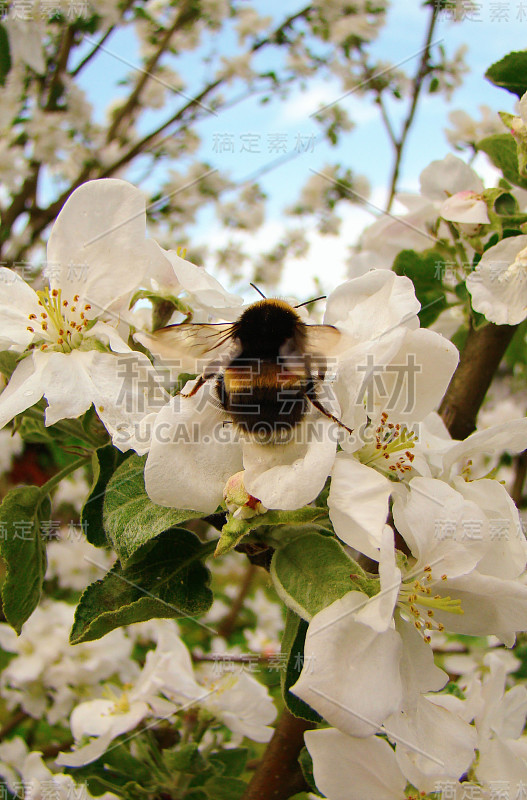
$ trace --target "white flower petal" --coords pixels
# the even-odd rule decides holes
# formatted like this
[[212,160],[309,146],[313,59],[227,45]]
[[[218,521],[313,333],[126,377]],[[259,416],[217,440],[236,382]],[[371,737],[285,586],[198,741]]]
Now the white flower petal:
[[[215,511],[222,498],[223,489],[229,477],[242,469],[242,451],[232,424],[223,426],[221,412],[208,394],[212,387],[209,382],[192,397],[175,396],[156,416],[151,446],[145,469],[145,482],[147,491],[152,500],[160,505],[194,509],[210,513]],[[187,382],[184,391],[189,393],[195,382]]]
[[471,296],[474,309],[496,324],[518,325],[527,315],[527,235],[508,237],[487,250],[483,255],[475,270],[467,277],[466,286]]
[[108,748],[113,738],[111,732],[107,733],[95,739],[85,746],[68,753],[60,753],[54,762],[59,766],[80,767],[92,762],[100,757]]
[[96,699],[79,704],[73,711],[70,718],[70,724],[73,736],[76,741],[80,740],[85,736],[100,736],[112,729],[113,719],[111,715],[115,702],[111,700],[101,699]]
[[394,752],[387,742],[375,736],[364,739],[360,739],[348,736],[336,729],[329,728],[304,733],[306,746],[313,760],[314,776],[317,788],[332,800],[400,800],[404,795],[406,779],[398,768]]
[[297,509],[314,500],[323,488],[332,467],[335,456],[337,437],[337,425],[313,408],[294,429],[294,441],[286,444],[259,444],[247,441],[243,443],[244,485],[248,492],[259,499],[267,509],[277,508],[287,510]]
[[374,380],[372,397],[368,396],[368,402],[374,406],[368,409],[368,414],[374,418],[376,413],[388,412],[390,420],[410,425],[423,419],[438,406],[448,386],[459,360],[459,353],[456,347],[447,339],[427,329],[419,329],[411,331],[407,331],[399,349],[382,369],[382,392],[377,390]]
[[341,328],[357,342],[365,342],[387,335],[401,325],[410,328],[416,328],[419,324],[417,316],[420,306],[415,296],[415,291],[412,283],[408,278],[399,276],[388,270],[372,270],[358,278],[347,281],[335,289],[328,297],[324,322]]
[[[183,289],[187,291],[198,306],[211,313],[226,319],[236,318],[242,312],[243,299],[236,295],[228,293],[215,278],[208,273],[205,269],[195,265],[179,256],[175,251],[170,250],[163,252],[172,266],[177,280]],[[230,314],[224,317],[224,312],[234,312],[234,317]]]
[[477,636],[494,634],[510,648],[514,643],[516,633],[527,630],[527,587],[517,580],[505,580],[491,576],[482,575],[475,570],[469,574],[448,580],[448,585],[444,590],[437,583],[433,590],[442,595],[448,595],[461,601],[462,615],[450,614],[439,610],[435,610],[435,617],[451,632]]
[[26,329],[33,326],[38,332],[39,326],[29,319],[29,313],[39,316],[42,309],[38,305],[38,297],[32,288],[13,270],[5,268],[0,268],[0,350],[7,350],[11,349],[17,352],[23,352],[32,341],[34,337],[32,332]]
[[504,486],[496,480],[484,479],[468,482],[459,477],[455,482],[456,489],[467,499],[475,503],[485,514],[489,520],[489,546],[485,555],[478,564],[478,572],[502,578],[516,578],[524,572],[527,561],[527,542],[524,535],[518,510]]
[[421,172],[420,179],[421,194],[432,200],[442,202],[448,197],[464,190],[471,190],[475,192],[481,192],[485,189],[482,181],[468,165],[458,157],[449,154],[443,159],[434,161]]
[[386,724],[387,729],[396,742],[396,759],[401,770],[410,782],[422,792],[433,792],[437,781],[447,778],[456,780],[462,776],[473,761],[477,738],[475,729],[456,714],[434,704],[432,700],[422,696],[412,710],[400,715],[394,715]]
[[20,362],[13,373],[7,385],[0,395],[0,428],[5,426],[16,415],[36,404],[43,397],[43,377],[42,373],[44,366],[42,362],[34,362],[34,355],[29,355]]
[[[453,442],[451,447],[447,449],[443,461],[443,480],[449,480],[455,466],[459,462],[464,462],[478,456],[484,455],[491,456],[500,455],[505,451],[515,454],[527,449],[527,419],[523,418],[506,422],[481,431],[477,431],[461,442]],[[461,467],[465,467],[465,463],[461,463]]]
[[439,212],[443,219],[459,223],[486,224],[490,222],[488,215],[486,202],[475,192],[469,190],[465,190],[457,193],[448,198],[441,206]]
[[356,613],[356,619],[360,622],[369,626],[377,632],[382,632],[388,629],[392,624],[394,610],[398,597],[401,581],[401,572],[397,567],[395,561],[394,535],[391,527],[385,524],[382,538],[379,567],[380,592],[370,598],[366,605]]
[[402,648],[400,636],[392,628],[380,634],[355,620],[353,613],[367,601],[367,596],[359,592],[350,592],[314,616],[308,628],[304,652],[304,666],[299,680],[291,687],[291,691],[317,710],[330,724],[351,735],[362,737],[373,734],[387,717],[399,708],[402,695],[401,679],[399,669]]
[[156,260],[164,258],[162,253],[145,240],[146,223],[145,200],[143,192],[125,181],[113,178],[86,182],[73,192],[54,223],[47,247],[48,272],[51,286],[62,289],[63,295],[71,300],[78,293],[84,302],[90,304],[93,316],[99,316],[102,310],[117,309],[127,301],[130,295],[139,285],[143,276],[155,267]]
[[467,500],[458,492],[442,480],[417,477],[410,481],[408,490],[401,486],[394,493],[393,514],[396,528],[404,538],[417,561],[411,571],[415,572],[429,565],[435,575],[447,574],[449,578],[468,573],[473,569],[488,549],[489,538],[488,521],[484,514],[473,501]]
[[379,560],[379,551],[384,527],[389,509],[388,505],[392,484],[387,478],[375,470],[360,463],[354,456],[343,453],[338,453],[333,466],[328,504],[330,517],[338,537],[347,544],[375,560]]

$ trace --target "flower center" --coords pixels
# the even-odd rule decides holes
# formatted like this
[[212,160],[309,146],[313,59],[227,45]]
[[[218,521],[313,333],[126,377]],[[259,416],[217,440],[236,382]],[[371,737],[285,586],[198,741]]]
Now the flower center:
[[68,353],[79,346],[83,337],[83,333],[90,321],[86,317],[86,312],[92,309],[90,305],[79,306],[79,295],[75,295],[71,306],[68,300],[62,300],[60,289],[51,289],[47,288],[36,292],[39,299],[38,304],[41,309],[39,315],[32,313],[28,315],[30,324],[26,330],[36,334],[39,338],[33,344],[43,350],[53,350]]
[[129,712],[130,708],[130,704],[127,692],[123,692],[123,693],[116,701],[112,710],[112,713],[117,714],[124,714]]
[[362,463],[383,473],[393,480],[397,480],[403,477],[405,473],[412,470],[411,462],[415,459],[411,449],[415,446],[416,434],[409,431],[405,425],[388,423],[388,413],[383,413],[381,417],[381,423],[375,430],[374,441],[363,446],[357,453],[359,459]]
[[[430,566],[425,566],[421,578],[413,579],[402,583],[399,592],[397,604],[413,621],[415,627],[428,644],[431,638],[428,632],[433,629],[440,631],[444,631],[444,625],[434,619],[434,610],[456,614],[464,614],[460,600],[438,594],[432,595],[432,589],[430,585],[435,579]],[[447,580],[447,574],[442,574],[439,579],[443,582]]]

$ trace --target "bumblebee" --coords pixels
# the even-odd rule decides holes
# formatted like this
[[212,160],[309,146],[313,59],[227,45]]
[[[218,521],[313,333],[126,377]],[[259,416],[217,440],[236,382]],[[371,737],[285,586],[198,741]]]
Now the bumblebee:
[[175,352],[182,347],[196,357],[213,356],[189,393],[182,393],[182,397],[193,397],[207,381],[214,380],[214,398],[229,420],[238,428],[257,440],[276,441],[287,441],[293,430],[308,412],[311,406],[350,432],[340,421],[326,410],[316,392],[327,372],[327,356],[336,353],[342,345],[342,334],[332,325],[309,325],[303,322],[295,307],[282,300],[266,298],[247,307],[235,323],[203,324],[184,323],[166,327],[156,332],[156,338],[160,337],[167,346],[166,351],[173,347]]

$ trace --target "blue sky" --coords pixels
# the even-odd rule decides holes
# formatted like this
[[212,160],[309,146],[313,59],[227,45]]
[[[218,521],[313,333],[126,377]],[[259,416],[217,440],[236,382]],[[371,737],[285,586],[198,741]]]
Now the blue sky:
[[[444,133],[449,111],[460,108],[479,119],[478,106],[484,103],[494,109],[512,111],[515,97],[489,84],[483,76],[488,66],[512,50],[523,49],[527,40],[527,3],[520,0],[484,0],[475,4],[472,18],[453,24],[444,14],[437,25],[434,41],[441,41],[450,58],[461,44],[467,45],[466,61],[470,69],[461,87],[454,92],[449,104],[442,95],[423,96],[408,142],[401,170],[400,190],[417,190],[419,173],[432,160],[444,157],[451,150]],[[319,132],[318,124],[309,116],[321,105],[337,99],[340,93],[337,81],[330,82],[316,76],[308,81],[306,90],[293,93],[286,99],[274,97],[263,106],[255,98],[203,120],[197,129],[202,137],[202,146],[195,156],[218,167],[236,181],[245,180],[278,157],[272,151],[271,138],[281,136],[286,145],[286,155],[293,155],[299,134],[305,141]],[[253,239],[255,247],[269,243],[281,230],[284,207],[292,203],[313,170],[322,170],[326,163],[338,162],[366,176],[372,188],[372,197],[381,203],[393,160],[392,150],[375,108],[369,100],[354,94],[343,99],[342,104],[355,122],[355,128],[343,136],[336,148],[322,141],[315,144],[312,152],[302,153],[261,178],[260,182],[267,195],[268,221],[264,230]],[[383,60],[397,64],[408,58],[403,67],[411,77],[416,68],[421,47],[430,10],[405,0],[393,0],[386,23],[373,47],[373,53]],[[138,62],[137,48],[132,31],[115,33],[106,45],[107,51],[84,72],[83,83],[100,116],[108,103],[124,90],[117,85],[130,69],[118,59],[122,58],[133,64]],[[345,223],[340,237],[324,237],[310,258],[294,265],[284,284],[285,290],[297,287],[299,276],[311,287],[312,279],[325,253],[332,266],[323,270],[332,284],[344,276],[343,260],[346,247],[356,239],[360,229],[373,218],[363,210],[349,207],[345,212]],[[202,61],[200,52],[185,54],[175,66],[193,89],[207,81],[210,67]],[[228,237],[215,222],[211,211],[204,211],[192,234],[198,242],[204,237],[223,244]],[[268,0],[260,5],[260,11],[278,20],[302,7],[298,2]],[[232,33],[212,34],[204,49],[234,54],[235,38]],[[393,101],[389,107],[396,128],[406,112],[407,103]],[[218,152],[218,140],[226,134],[234,137],[235,153]],[[273,67],[273,56],[261,53],[257,66]],[[259,152],[241,152],[251,134]],[[148,113],[145,123],[149,126],[162,116],[161,112]],[[176,109],[181,101],[177,97],[169,101]]]

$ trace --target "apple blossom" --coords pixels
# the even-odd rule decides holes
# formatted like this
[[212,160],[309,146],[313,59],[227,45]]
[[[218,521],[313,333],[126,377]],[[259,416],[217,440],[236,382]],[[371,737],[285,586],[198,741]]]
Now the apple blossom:
[[488,320],[497,324],[517,325],[527,317],[527,235],[519,235],[504,239],[485,251],[475,270],[467,277],[466,285],[471,297],[474,309],[485,316]]
[[21,360],[0,397],[0,427],[44,397],[48,402],[45,419],[48,426],[62,419],[78,417],[93,405],[119,448],[125,450],[135,446],[141,453],[147,448],[136,437],[137,430],[167,396],[145,354],[132,351],[125,340],[128,330],[121,317],[145,273],[155,268],[163,257],[158,247],[145,238],[145,207],[142,192],[124,181],[109,179],[86,183],[77,189],[65,204],[54,225],[48,243],[48,287],[35,293],[16,273],[4,268],[0,269],[0,347],[20,354]]

